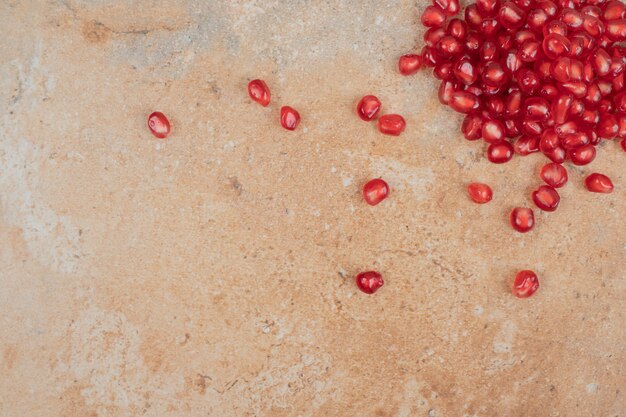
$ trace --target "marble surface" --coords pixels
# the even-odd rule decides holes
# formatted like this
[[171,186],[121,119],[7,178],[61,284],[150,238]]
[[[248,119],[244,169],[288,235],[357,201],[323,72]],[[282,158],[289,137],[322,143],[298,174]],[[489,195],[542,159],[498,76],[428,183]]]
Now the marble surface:
[[[565,416],[626,416],[626,186],[625,155],[616,142],[604,142],[590,167],[573,167],[556,213],[537,213],[537,228],[525,236],[511,231],[507,213],[516,205],[528,205],[543,159],[537,154],[499,166],[486,162],[483,143],[467,143],[459,133],[460,116],[438,104],[435,80],[426,71],[406,78],[395,73],[396,58],[420,43],[419,13],[427,1],[363,1],[7,0],[0,2],[0,350],[0,417],[208,416],[394,416]],[[400,138],[385,137],[353,114],[357,99],[368,92],[381,97],[385,111],[403,113],[409,126]],[[509,292],[515,271],[530,268],[540,274],[541,288],[532,299],[517,300]],[[359,189],[366,180],[380,175],[391,184],[391,198],[373,208],[363,204]],[[373,297],[359,293],[351,277],[367,268],[383,272],[387,284]],[[173,131],[165,142],[153,138],[146,128],[146,116],[156,109],[170,116]],[[596,171],[610,175],[617,187],[612,195],[589,194],[582,185],[584,175]],[[246,84],[252,78],[265,78],[274,93],[271,107],[263,108],[247,98]],[[482,207],[469,202],[463,187],[476,179],[493,185],[494,201]],[[297,132],[287,132],[277,125],[281,104],[299,109],[303,119]]]

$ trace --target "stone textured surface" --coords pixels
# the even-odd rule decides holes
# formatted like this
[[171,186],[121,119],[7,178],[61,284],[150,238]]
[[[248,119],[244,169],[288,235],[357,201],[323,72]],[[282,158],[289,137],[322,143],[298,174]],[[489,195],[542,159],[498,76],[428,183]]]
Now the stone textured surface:
[[[139,416],[395,416],[626,416],[626,291],[625,156],[616,143],[604,143],[591,167],[572,168],[559,211],[538,214],[538,226],[528,235],[514,234],[506,221],[511,206],[528,204],[543,158],[535,155],[497,167],[483,159],[483,144],[465,142],[458,132],[460,117],[437,103],[435,82],[426,71],[408,79],[395,73],[396,56],[412,49],[421,35],[418,14],[426,1],[258,1],[8,0],[0,2],[0,376],[0,417]],[[409,126],[400,138],[384,137],[354,115],[354,103],[366,92],[380,96],[386,110],[404,114]],[[516,270],[534,268],[542,279],[539,293],[529,300],[515,300],[508,290]],[[362,204],[359,186],[376,175],[384,177],[392,187],[391,197],[375,208]],[[357,292],[352,275],[372,267],[383,272],[387,284],[373,297]],[[612,195],[591,195],[584,190],[581,179],[592,170],[610,175],[617,187]],[[263,77],[273,89],[273,104],[267,109],[250,102],[245,91],[248,80]],[[146,116],[155,109],[168,114],[174,129],[166,141],[155,140],[146,129]],[[470,203],[463,189],[469,180],[484,180],[494,187],[495,199],[485,207]],[[278,127],[279,107],[287,103],[300,110],[303,120],[296,133]]]

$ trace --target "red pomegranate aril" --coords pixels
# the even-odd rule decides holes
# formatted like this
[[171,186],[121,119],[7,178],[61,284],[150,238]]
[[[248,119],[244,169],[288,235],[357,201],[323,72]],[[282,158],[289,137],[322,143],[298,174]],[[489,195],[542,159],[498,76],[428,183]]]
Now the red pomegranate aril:
[[433,75],[437,78],[441,80],[450,80],[453,76],[453,66],[451,62],[443,62],[436,65],[433,71]]
[[455,56],[459,54],[464,50],[464,46],[459,40],[452,36],[445,36],[437,43],[436,48],[437,52],[443,57],[449,58]]
[[562,22],[558,20],[551,20],[545,27],[544,25],[543,32],[544,36],[548,36],[549,34],[554,33],[564,36],[567,36],[568,30],[567,31],[567,26]]
[[564,82],[561,84],[561,88],[570,93],[577,98],[581,98],[586,96],[587,90],[587,86],[584,82],[578,81],[572,81],[568,82]]
[[464,136],[467,140],[476,140],[480,138],[482,133],[482,126],[483,120],[479,114],[475,114],[475,113],[466,115],[462,124],[462,128],[461,129]]
[[540,136],[543,132],[543,127],[541,123],[537,121],[526,119],[524,119],[521,124],[521,129],[526,135],[533,136]]
[[424,11],[421,17],[421,21],[424,26],[429,27],[441,27],[445,23],[446,17],[443,11],[439,7],[435,6],[428,6]]
[[480,102],[479,98],[475,95],[464,91],[457,91],[452,94],[449,102],[449,106],[454,110],[460,113],[468,113],[472,111],[476,110],[480,108]]
[[365,200],[368,205],[374,206],[378,204],[388,196],[389,192],[389,186],[383,179],[377,178],[378,179],[373,179],[366,183],[363,188],[363,195]]
[[565,8],[561,10],[559,19],[570,29],[575,29],[581,27],[583,23],[583,18],[579,12],[571,8]]
[[592,106],[595,105],[601,100],[602,96],[599,88],[597,84],[593,83],[588,86],[586,95],[584,98],[585,103],[592,105]]
[[373,271],[366,271],[358,274],[355,278],[357,287],[363,292],[367,294],[373,294],[384,285],[384,281],[380,273]]
[[617,20],[623,18],[626,13],[626,5],[618,0],[614,0],[606,3],[604,7],[604,11],[602,16],[605,21]]
[[[570,119],[573,117],[573,118],[577,118],[581,117],[585,109],[584,103],[580,100],[578,99],[574,99],[571,106],[569,111]],[[572,121],[572,123],[576,123],[574,122]]]
[[268,106],[270,102],[271,96],[270,90],[267,85],[263,80],[256,79],[251,81],[248,85],[248,92],[251,99],[257,102],[263,106]]
[[534,9],[529,12],[526,21],[530,29],[538,33],[542,32],[544,26],[550,17],[548,15],[544,10],[540,9]]
[[555,127],[555,131],[557,135],[561,138],[565,137],[567,135],[575,133],[578,131],[578,127],[576,123],[573,121],[569,121]]
[[513,49],[507,51],[503,59],[504,66],[508,71],[509,73],[514,74],[522,67],[523,63],[518,55],[517,50]]
[[496,44],[488,40],[483,42],[479,49],[479,55],[481,60],[486,62],[488,61],[492,61],[496,59],[498,55],[498,48]]
[[527,68],[523,68],[518,71],[516,76],[519,87],[522,92],[526,94],[533,95],[540,86],[540,82],[539,78],[535,72]]
[[493,193],[491,188],[487,184],[481,183],[470,183],[467,188],[468,194],[472,201],[479,204],[484,204],[492,200]]
[[357,113],[362,120],[366,121],[370,121],[376,117],[379,112],[381,107],[381,103],[379,99],[375,96],[371,95],[367,95],[361,98],[357,106]]
[[541,80],[547,81],[551,81],[552,77],[551,70],[551,61],[547,59],[542,59],[534,62],[534,70],[537,74]]
[[558,10],[558,8],[556,4],[550,0],[545,0],[541,1],[538,1],[536,4],[537,8],[543,10],[547,15],[551,17],[555,16]]
[[556,124],[560,124],[564,123],[567,119],[569,111],[573,101],[573,96],[570,94],[561,94],[556,100],[552,102],[552,109],[551,113],[554,120]]
[[590,109],[585,109],[580,117],[580,118],[582,122],[590,125],[594,125],[598,123],[600,119],[600,114],[598,110]]
[[528,119],[538,121],[542,121],[548,119],[550,116],[550,106],[548,102],[544,99],[539,97],[531,97],[526,100],[524,104],[525,108],[525,114]]
[[597,104],[597,110],[601,113],[612,113],[614,109],[613,104],[611,100],[603,99],[604,100],[600,100]]
[[522,93],[517,90],[510,93],[505,100],[505,114],[508,116],[512,116],[517,115],[520,111],[521,107]]
[[466,22],[460,19],[456,18],[455,19],[451,19],[448,25],[447,29],[447,33],[455,38],[460,41],[466,40],[468,30],[468,26]]
[[437,65],[440,59],[437,55],[437,54],[435,50],[436,49],[426,46],[422,49],[421,53],[423,60],[423,65],[427,67],[433,67]]
[[571,59],[566,57],[559,57],[553,61],[551,68],[551,74],[557,81],[561,83],[565,82],[570,81],[571,77]]
[[478,75],[475,66],[471,63],[469,59],[459,59],[453,66],[453,71],[456,78],[462,83],[466,85],[472,85],[476,80]]
[[568,176],[567,171],[561,164],[552,163],[548,163],[541,168],[540,175],[543,181],[548,185],[554,188],[559,188],[566,184],[568,180]]
[[523,270],[518,272],[515,278],[512,291],[514,295],[518,298],[527,298],[531,296],[536,292],[539,287],[539,281],[537,275],[533,271],[529,270]]
[[148,120],[148,125],[149,129],[154,136],[160,139],[164,139],[169,135],[170,131],[170,124],[167,118],[163,113],[159,112],[154,112],[149,115]]
[[616,111],[622,113],[626,113],[626,92],[622,92],[616,95],[615,95],[613,99]]
[[526,40],[520,47],[519,51],[520,59],[525,62],[533,62],[537,60],[539,56],[541,47],[540,43],[536,41],[532,40]]
[[500,142],[505,139],[505,127],[500,121],[496,120],[488,120],[483,123],[482,128],[482,137],[486,142],[491,143],[495,143]]
[[512,2],[507,2],[498,10],[498,20],[505,28],[510,29],[516,29],[523,26],[526,16],[525,12]]
[[599,48],[594,51],[593,57],[593,67],[595,71],[598,76],[602,77],[608,74],[610,70],[611,63],[612,61],[610,56],[603,48]]
[[541,185],[532,194],[532,198],[536,206],[542,210],[550,212],[554,211],[557,209],[560,202],[560,197],[557,191],[553,188],[549,186],[545,185]]
[[558,163],[563,163],[566,159],[566,155],[567,157],[566,151],[563,147],[559,146],[558,147],[548,151],[542,151],[543,154],[549,159],[553,162]]
[[513,146],[515,153],[521,156],[525,156],[539,151],[539,141],[540,143],[539,137],[522,136],[517,139]]
[[500,24],[497,19],[493,18],[483,19],[480,29],[480,33],[487,38],[494,36],[500,28]]
[[513,138],[518,137],[521,133],[521,122],[517,119],[505,119],[505,123],[506,135],[507,138]]
[[459,12],[460,8],[460,4],[458,0],[435,0],[434,3],[437,6],[448,16],[454,16]]
[[422,56],[415,54],[408,54],[400,57],[398,63],[398,69],[401,74],[406,76],[414,74],[421,68],[423,64],[423,60]]
[[606,139],[611,139],[617,136],[619,128],[618,122],[615,116],[611,114],[602,114],[596,131],[599,136]]
[[576,36],[575,34],[570,40],[570,46],[569,57],[575,58],[581,56],[585,50],[584,45],[584,39],[580,36]]
[[568,134],[561,138],[561,145],[567,150],[577,148],[589,144],[590,140],[590,136],[583,131],[579,131],[574,133]]
[[472,29],[476,29],[480,28],[481,24],[482,24],[483,18],[477,8],[476,4],[471,4],[466,7],[464,13],[466,23],[467,22],[468,26],[472,28]]
[[516,207],[511,211],[510,216],[510,223],[513,228],[517,231],[521,233],[525,233],[533,229],[535,222],[533,210],[529,208],[521,207]]
[[512,158],[514,151],[512,145],[508,142],[503,141],[499,142],[490,144],[487,150],[487,155],[490,162],[497,164],[506,163]]
[[499,96],[491,96],[486,99],[485,103],[485,107],[491,117],[495,118],[499,118],[503,114],[504,110],[504,104],[502,100]]
[[523,10],[526,11],[528,11],[533,3],[535,1],[533,0],[513,0],[514,3]]
[[626,38],[626,19],[620,19],[616,20],[613,20],[606,22],[606,34],[610,40],[618,41],[619,42],[623,42]]
[[281,113],[280,122],[283,128],[292,131],[296,129],[299,124],[300,120],[300,114],[296,110],[289,106],[283,106],[281,109]]
[[592,16],[598,18],[602,15],[602,10],[600,7],[593,5],[590,5],[586,6],[581,9],[581,13],[584,15],[583,18],[584,20],[584,16]]
[[582,27],[588,34],[594,37],[597,37],[603,34],[605,30],[604,24],[596,17],[588,15],[584,15],[583,18],[583,23]]
[[585,184],[587,189],[592,192],[601,193],[611,193],[614,187],[612,182],[609,177],[599,173],[591,173],[585,180]]
[[542,133],[539,145],[540,150],[545,153],[554,150],[560,146],[560,140],[557,134],[554,129],[547,129]]
[[424,34],[423,38],[425,43],[427,47],[434,48],[440,39],[446,35],[446,31],[441,27],[432,27],[427,30]]
[[596,153],[595,146],[591,144],[583,146],[569,150],[568,155],[573,164],[580,166],[587,165],[595,159]]
[[527,41],[537,41],[537,35],[535,32],[528,30],[519,30],[514,33],[514,39],[515,45],[519,47],[520,46]]
[[500,5],[500,0],[476,0],[476,5],[478,10],[482,16],[489,17],[494,16],[497,12]]
[[445,80],[441,82],[438,92],[438,97],[441,104],[448,105],[450,101],[452,94],[455,93],[458,88],[458,84],[452,81]]
[[561,56],[568,55],[571,48],[571,43],[569,39],[559,34],[555,33],[552,33],[544,38],[542,46],[543,50],[547,57],[551,59],[555,59]]
[[482,36],[475,32],[470,32],[467,36],[467,38],[465,42],[465,46],[466,52],[471,54],[477,52],[482,45],[483,40]]
[[507,80],[507,76],[505,72],[499,63],[493,61],[486,63],[482,70],[482,79],[486,84],[494,86],[501,86],[505,84]]
[[378,120],[378,127],[380,132],[387,135],[398,136],[405,130],[406,124],[405,120],[401,115],[395,114],[387,114],[382,116]]

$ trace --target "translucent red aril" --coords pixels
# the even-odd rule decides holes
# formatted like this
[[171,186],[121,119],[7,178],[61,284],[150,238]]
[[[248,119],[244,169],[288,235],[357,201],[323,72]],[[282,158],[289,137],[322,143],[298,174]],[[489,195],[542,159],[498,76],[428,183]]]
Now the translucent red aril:
[[475,95],[464,91],[457,91],[452,94],[450,98],[449,105],[452,109],[458,112],[463,113],[468,113],[472,111],[477,110],[480,106],[480,102],[479,98]]
[[434,27],[428,29],[424,34],[423,38],[425,43],[427,47],[434,48],[439,40],[446,35],[446,31],[441,27]]
[[441,82],[438,92],[438,97],[440,102],[445,105],[449,104],[452,94],[456,92],[458,88],[458,84],[452,81],[447,80]]
[[490,143],[494,143],[499,142],[505,139],[505,128],[503,124],[497,120],[488,120],[483,123],[482,128],[482,137],[486,142]]
[[456,18],[449,21],[447,29],[447,34],[463,42],[467,37],[468,27],[467,23],[460,19]]
[[509,161],[512,158],[514,151],[512,146],[509,142],[503,141],[499,142],[490,144],[487,150],[487,155],[490,162],[498,164],[505,163]]
[[369,205],[374,206],[378,204],[388,196],[389,192],[389,186],[383,179],[377,178],[378,179],[373,179],[366,183],[363,187],[363,195],[365,200]]
[[586,165],[593,161],[596,155],[596,151],[594,145],[590,144],[588,145],[582,146],[569,150],[568,155],[573,164],[581,166]]
[[468,185],[467,189],[469,197],[476,203],[481,204],[487,203],[487,202],[491,201],[493,194],[491,187],[489,185],[482,183],[472,183]]
[[597,134],[602,138],[611,139],[617,136],[619,128],[618,122],[615,116],[611,114],[602,114],[596,130]]
[[516,5],[511,2],[507,2],[498,10],[498,20],[505,28],[510,29],[517,29],[523,25],[526,17],[526,13]]
[[380,273],[373,271],[366,271],[358,274],[355,278],[357,287],[363,292],[367,294],[373,294],[384,285],[384,281]]
[[587,189],[592,192],[601,193],[611,193],[614,187],[612,181],[606,176],[602,174],[598,173],[591,173],[585,180],[585,184]]
[[528,14],[527,21],[528,27],[532,30],[536,32],[541,32],[544,26],[549,18],[548,14],[542,9],[533,9]]
[[500,5],[500,0],[476,0],[476,5],[478,10],[481,15],[487,17],[491,17],[495,15]]
[[621,19],[617,20],[614,20],[606,22],[606,34],[610,40],[622,42],[626,39],[626,19]]
[[530,69],[526,68],[521,68],[517,73],[517,80],[520,90],[524,93],[531,95],[535,93],[538,88],[540,84],[539,78],[535,72]]
[[148,120],[148,126],[152,134],[156,137],[161,139],[165,138],[169,135],[170,131],[170,124],[167,118],[163,113],[159,112],[154,112],[149,115]]
[[617,20],[623,18],[626,13],[626,5],[618,0],[613,0],[606,3],[602,16],[605,21]]
[[371,95],[367,95],[362,97],[357,106],[357,113],[361,119],[365,121],[369,121],[376,117],[379,112],[381,107],[381,103],[379,99],[375,96]]
[[455,76],[460,82],[464,84],[469,85],[473,84],[476,80],[478,75],[475,67],[469,59],[459,59],[453,66],[453,72]]
[[457,55],[463,51],[464,46],[459,40],[452,36],[445,36],[437,43],[436,48],[437,52],[443,57],[452,57]]
[[550,105],[545,99],[537,97],[531,97],[526,100],[524,104],[525,110],[525,116],[531,120],[542,121],[548,119],[550,115]]
[[476,140],[480,138],[482,133],[482,125],[483,121],[482,117],[478,114],[469,114],[464,117],[461,130],[464,136],[467,140]]
[[388,114],[380,117],[378,121],[378,127],[380,132],[387,135],[398,136],[405,130],[406,124],[405,120],[401,115],[395,114]]
[[251,99],[257,102],[263,106],[269,106],[271,96],[270,91],[267,85],[263,80],[256,79],[251,81],[248,85],[248,92]]
[[424,26],[429,27],[441,27],[445,23],[446,17],[443,11],[439,7],[435,6],[428,6],[424,11],[421,17],[421,21]]
[[454,16],[459,12],[460,8],[460,4],[458,0],[435,0],[434,3],[437,6],[448,16]]
[[469,4],[465,9],[464,16],[465,14],[465,20],[470,28],[476,29],[480,28],[482,23],[483,19],[476,5],[477,4]]
[[403,75],[410,75],[414,74],[421,68],[423,64],[423,60],[422,56],[415,54],[408,54],[400,57],[398,63],[398,68],[399,72]]
[[536,206],[542,210],[550,212],[556,210],[560,202],[560,197],[558,193],[555,189],[547,185],[543,185],[538,187],[539,188],[532,193],[532,198]]
[[292,131],[296,129],[300,121],[300,114],[296,110],[289,106],[283,106],[281,109],[281,113],[280,122],[283,128]]
[[548,163],[541,168],[540,175],[543,181],[548,185],[554,188],[559,188],[565,185],[568,180],[568,176],[567,171],[562,165],[554,163]]
[[533,62],[537,60],[539,56],[541,48],[540,43],[534,40],[527,40],[519,47],[519,55],[521,60],[525,62]]
[[559,34],[555,33],[552,33],[544,38],[542,46],[544,52],[547,57],[551,59],[555,59],[561,56],[564,56],[569,54],[571,47],[571,43],[569,39]]
[[602,77],[608,74],[610,70],[612,60],[609,54],[602,48],[597,48],[593,55],[593,67],[597,75]]
[[533,210],[529,208],[517,207],[512,210],[510,214],[510,223],[513,228],[517,231],[521,233],[525,233],[533,229],[535,223]]
[[583,19],[580,13],[573,9],[569,8],[565,8],[561,10],[560,19],[568,28],[573,29],[579,28],[583,23]]
[[498,48],[495,43],[488,40],[485,40],[479,49],[479,56],[482,61],[492,61],[496,59],[498,55]]
[[518,298],[527,298],[531,296],[536,292],[539,287],[539,281],[537,275],[533,271],[529,270],[523,270],[518,272],[514,280],[512,292]]
[[515,153],[520,154],[518,155],[524,156],[539,151],[539,138],[535,136],[534,137],[526,136],[522,136],[517,139],[513,146]]

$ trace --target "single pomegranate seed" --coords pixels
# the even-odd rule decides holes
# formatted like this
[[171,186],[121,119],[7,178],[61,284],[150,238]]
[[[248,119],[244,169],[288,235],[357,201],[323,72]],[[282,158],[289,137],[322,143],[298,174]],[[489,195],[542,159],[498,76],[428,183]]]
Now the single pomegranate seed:
[[421,17],[421,21],[424,26],[429,27],[442,27],[446,19],[446,17],[444,13],[439,7],[435,6],[428,6],[424,11]]
[[512,91],[507,97],[505,101],[505,114],[508,116],[513,116],[519,113],[521,108],[522,94],[520,91]]
[[468,26],[474,29],[477,29],[481,27],[483,19],[476,5],[477,4],[469,4],[465,9],[465,21],[467,22]]
[[383,179],[377,178],[378,179],[373,179],[366,183],[363,188],[363,195],[365,200],[369,205],[374,206],[378,204],[388,196],[389,192],[389,186]]
[[563,124],[567,119],[568,114],[571,106],[573,102],[573,96],[570,94],[561,94],[556,100],[552,102],[552,114],[554,122],[558,124]]
[[283,128],[292,131],[296,129],[300,121],[300,114],[296,110],[291,107],[287,106],[283,106],[281,109],[281,113],[280,122]]
[[451,20],[448,24],[447,33],[460,41],[464,41],[467,37],[468,27],[467,23],[460,19],[456,18]]
[[436,65],[433,71],[433,75],[437,78],[441,80],[450,80],[453,76],[453,66],[451,62],[443,62]]
[[367,294],[373,294],[380,288],[384,285],[384,281],[380,273],[373,271],[366,271],[358,274],[355,279],[358,287],[361,291]]
[[513,228],[517,231],[521,233],[525,233],[533,229],[535,223],[533,210],[529,208],[517,207],[512,210],[510,216],[510,222]]
[[553,188],[549,186],[545,185],[541,185],[532,194],[532,198],[536,206],[542,210],[545,211],[551,212],[556,210],[560,202],[560,197],[557,191]]
[[522,156],[525,156],[535,152],[539,152],[539,141],[540,143],[539,137],[522,136],[513,144],[514,152]]
[[564,162],[566,158],[566,152],[564,148],[560,146],[558,146],[558,147],[549,151],[543,152],[545,156],[549,158],[552,162],[559,163],[559,164]]
[[467,92],[461,91],[457,91],[452,94],[450,98],[449,105],[452,109],[458,112],[463,113],[468,113],[478,109],[480,107],[480,103],[479,98],[475,95]]
[[487,150],[487,155],[490,162],[498,164],[505,163],[509,161],[512,157],[514,151],[512,145],[508,142],[503,141],[499,142],[490,144]]
[[568,155],[573,164],[581,166],[586,165],[593,161],[595,159],[596,153],[595,147],[590,144],[571,149],[568,153]]
[[464,46],[459,40],[452,36],[445,36],[437,43],[436,48],[437,52],[443,57],[452,57],[457,55],[463,51]]
[[497,120],[488,120],[483,123],[482,128],[482,137],[486,142],[490,143],[494,143],[499,142],[505,139],[505,128],[503,124]]
[[544,26],[549,19],[549,15],[545,11],[541,9],[533,9],[528,14],[527,21],[528,27],[532,30],[536,32],[542,32]]
[[541,47],[540,43],[534,40],[527,40],[520,46],[519,53],[520,59],[525,62],[535,62],[538,58],[540,53]]
[[378,121],[378,127],[380,132],[387,135],[398,136],[405,130],[406,124],[405,120],[401,115],[395,114],[387,114],[380,117]]
[[583,19],[580,13],[573,9],[569,8],[565,8],[561,10],[560,19],[567,27],[571,29],[575,29],[581,27],[583,23]]
[[357,106],[357,113],[361,119],[365,121],[369,121],[376,117],[379,112],[381,107],[381,103],[379,99],[375,96],[371,95],[367,95],[362,97]]
[[467,188],[468,194],[471,199],[476,203],[480,204],[484,204],[491,201],[493,194],[492,189],[487,184],[479,183],[470,183]]
[[269,88],[263,80],[256,79],[251,81],[248,85],[248,92],[251,99],[257,102],[263,106],[269,106],[271,96]]
[[616,20],[620,19],[624,17],[626,13],[626,5],[618,0],[614,0],[606,3],[602,17],[606,21]]
[[601,138],[611,139],[617,136],[619,129],[618,121],[614,115],[610,114],[603,114],[601,117],[597,127],[597,133]]
[[432,27],[427,30],[424,34],[423,38],[425,43],[427,47],[434,48],[440,39],[446,35],[446,31],[441,27]]
[[516,5],[511,2],[507,2],[499,9],[498,14],[498,20],[505,28],[510,29],[516,29],[522,26],[526,18],[526,13]]
[[458,83],[451,81],[447,80],[441,82],[438,93],[438,97],[440,102],[445,105],[449,104],[452,95],[458,88]]
[[550,116],[550,105],[545,99],[537,97],[533,97],[526,99],[524,104],[525,108],[525,116],[531,120],[542,121],[548,119]]
[[591,173],[585,180],[585,184],[588,190],[592,192],[601,193],[612,193],[614,186],[610,179],[606,176],[602,174],[598,173]]
[[544,182],[550,186],[554,188],[559,188],[566,184],[568,180],[568,176],[567,171],[562,165],[554,163],[548,163],[541,168],[540,175]]
[[534,94],[540,85],[540,80],[537,74],[533,71],[527,68],[523,68],[518,71],[516,76],[519,87],[522,92],[530,95]]
[[421,68],[423,64],[423,60],[422,56],[415,54],[408,54],[400,57],[398,63],[398,69],[401,74],[406,76],[414,74]]
[[454,16],[459,12],[460,8],[460,4],[458,0],[435,0],[434,3],[437,6],[448,16]]
[[148,120],[148,126],[152,134],[156,137],[161,139],[165,138],[169,135],[170,131],[170,124],[167,118],[163,113],[159,112],[154,112],[149,115]]
[[482,133],[482,127],[483,121],[482,117],[478,114],[470,114],[466,115],[462,124],[462,132],[464,136],[467,140],[476,140],[480,138]]
[[543,50],[547,57],[551,59],[555,59],[561,56],[568,55],[571,49],[571,43],[569,39],[562,35],[556,33],[552,33],[544,38],[542,46]]
[[590,143],[590,136],[583,131],[566,135],[561,138],[561,145],[566,149],[573,149],[582,146],[584,146]]
[[481,15],[486,17],[490,17],[495,16],[500,5],[500,0],[476,0],[476,5]]
[[613,20],[606,22],[606,33],[609,39],[620,42],[626,41],[626,19],[621,19],[617,20]]
[[474,65],[470,61],[469,59],[461,59],[454,64],[453,69],[454,74],[458,80],[464,84],[469,85],[473,84],[476,80],[478,75],[477,71]]
[[514,282],[512,291],[514,295],[518,298],[527,298],[531,296],[536,292],[539,287],[539,281],[537,275],[533,271],[529,270],[522,270],[516,274]]
[[612,61],[610,56],[603,48],[599,48],[594,51],[593,57],[593,67],[597,75],[602,76],[600,77],[607,75],[610,71],[611,63]]

